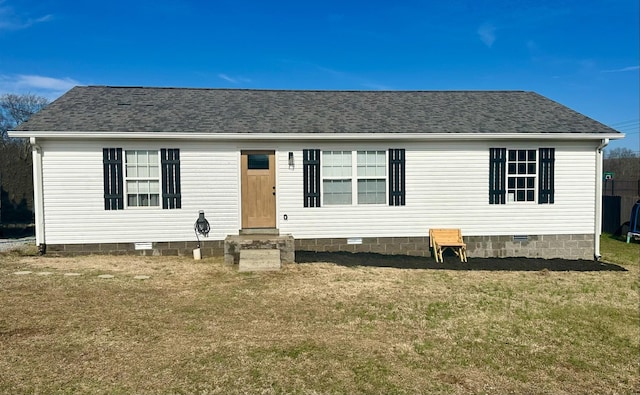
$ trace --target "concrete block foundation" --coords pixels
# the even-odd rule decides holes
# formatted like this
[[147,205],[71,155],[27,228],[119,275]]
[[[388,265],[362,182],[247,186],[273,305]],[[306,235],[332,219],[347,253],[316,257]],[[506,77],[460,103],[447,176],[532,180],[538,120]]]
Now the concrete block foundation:
[[[295,251],[328,252],[336,252],[343,251],[355,253],[363,252],[390,255],[431,256],[428,236],[410,237],[366,237],[354,239],[341,238],[295,239],[290,235],[236,235],[229,236],[224,240],[211,240],[201,241],[201,251],[203,258],[214,256],[224,256],[226,264],[238,264],[240,259],[240,250],[245,249],[278,249],[281,253],[281,264],[295,263]],[[595,253],[594,234],[570,234],[568,235],[526,235],[492,236],[462,236],[467,245],[467,253],[469,258],[511,257],[579,259],[593,260]],[[194,242],[158,242],[146,243],[150,249],[136,249],[136,243],[68,244],[47,244],[46,253],[54,255],[77,255],[100,254],[123,255],[164,256],[191,256],[198,243]]]

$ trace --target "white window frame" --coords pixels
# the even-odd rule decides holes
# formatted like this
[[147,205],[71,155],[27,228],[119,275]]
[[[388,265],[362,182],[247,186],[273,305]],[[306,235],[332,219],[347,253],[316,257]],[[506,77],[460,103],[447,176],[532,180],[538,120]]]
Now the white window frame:
[[[161,175],[161,163],[159,150],[141,149],[124,149],[124,193],[125,209],[155,209],[162,208]],[[158,188],[157,193],[152,192],[150,187],[147,193],[141,193],[137,190],[135,194],[138,203],[141,195],[147,195],[148,199],[149,205],[130,205],[129,198],[129,182],[136,183],[138,186],[146,181],[151,182],[157,181]],[[130,175],[130,167],[135,166],[137,172],[144,164],[137,161],[133,164],[129,162],[129,157],[131,153],[136,153],[136,160],[139,154],[143,152],[147,154],[147,160],[146,167],[149,171],[148,176]],[[149,155],[155,154],[156,161],[155,166],[149,161]],[[157,176],[150,175],[152,167],[157,167]],[[153,200],[152,195],[157,195],[157,201],[152,205]]]
[[[389,200],[388,189],[389,176],[388,155],[388,150],[380,149],[341,150],[334,150],[329,149],[321,151],[321,194],[324,207],[325,206],[381,206],[387,205]],[[358,180],[384,180],[384,201],[373,203],[358,203]],[[333,180],[347,180],[351,182],[351,202],[342,204],[327,203],[325,192],[325,181],[330,181]],[[384,154],[384,176],[378,175],[363,175],[358,173],[358,153],[374,152]],[[350,153],[351,157],[350,176],[341,175],[339,176],[330,175],[326,175],[326,153],[337,153],[335,152]]]
[[[355,185],[356,195],[355,200],[358,205],[383,205],[387,204],[388,198],[388,190],[387,186],[388,174],[388,165],[387,150],[358,150],[356,153],[356,181]],[[362,180],[382,180],[384,183],[383,189],[384,197],[383,201],[371,203],[360,203],[360,197],[359,182]],[[382,175],[368,175],[360,174],[359,167],[358,158],[360,154],[369,155],[367,154],[374,153],[377,158],[380,153],[382,154],[382,166],[384,171]],[[374,169],[378,167],[376,162],[373,167]],[[367,168],[371,168],[368,165]]]
[[[530,148],[507,148],[506,159],[506,204],[537,204],[538,195],[539,159],[539,154],[538,149]],[[525,196],[525,200],[517,200],[517,195],[519,191],[524,191]],[[518,179],[524,179],[524,187],[518,187]],[[533,193],[533,200],[527,200],[527,192]],[[534,186],[530,187],[526,184],[532,177]],[[525,151],[525,159],[521,160],[519,152]],[[535,160],[530,160],[530,152],[534,152]],[[511,153],[515,151],[515,160],[511,160]],[[534,173],[531,173],[529,167],[532,167]],[[524,165],[524,173],[521,170]]]
[[[321,169],[321,193],[323,204],[329,206],[336,206],[353,205],[353,174],[354,170],[353,155],[353,151],[343,150],[322,150]],[[351,182],[351,203],[330,203],[330,201],[325,194],[325,182],[333,182],[331,181],[339,182]],[[337,156],[339,153],[341,157],[349,153],[350,159],[348,163],[349,174],[337,174],[339,175],[329,174],[327,168],[338,169],[345,169],[347,166],[338,166],[327,162],[330,162],[328,158],[330,156]]]

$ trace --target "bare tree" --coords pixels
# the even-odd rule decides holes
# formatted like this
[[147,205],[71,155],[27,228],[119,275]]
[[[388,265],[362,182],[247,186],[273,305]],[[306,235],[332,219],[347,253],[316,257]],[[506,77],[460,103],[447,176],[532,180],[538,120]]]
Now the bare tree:
[[605,157],[608,159],[631,158],[636,158],[637,156],[635,152],[628,148],[620,147],[612,149],[611,150],[605,149]]
[[31,166],[32,159],[29,153],[30,148],[28,139],[15,139],[9,138],[7,132],[26,120],[46,106],[49,102],[46,98],[32,94],[5,94],[0,96],[0,222],[28,223],[32,221],[33,193]]
[[49,104],[48,98],[32,94],[5,94],[0,97],[0,143],[4,144],[9,141],[7,131],[26,121],[33,115]]

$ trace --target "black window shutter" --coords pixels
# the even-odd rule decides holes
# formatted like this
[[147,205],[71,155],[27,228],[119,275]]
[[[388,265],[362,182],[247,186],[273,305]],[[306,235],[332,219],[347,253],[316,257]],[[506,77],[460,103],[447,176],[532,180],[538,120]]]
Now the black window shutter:
[[123,164],[122,148],[103,148],[103,173],[105,210],[120,210],[124,208],[123,185]]
[[304,185],[303,189],[304,201],[304,207],[320,207],[320,149],[303,149],[303,179]]
[[506,148],[490,148],[489,188],[489,204],[506,204],[506,190],[505,186],[506,182]]
[[177,209],[181,208],[180,168],[180,162],[179,149],[161,149],[162,186],[162,205],[163,209]]
[[388,153],[389,155],[389,206],[405,206],[405,149],[389,149]]
[[555,148],[539,148],[539,171],[538,175],[539,179],[538,192],[539,190],[538,204],[554,204],[554,174]]

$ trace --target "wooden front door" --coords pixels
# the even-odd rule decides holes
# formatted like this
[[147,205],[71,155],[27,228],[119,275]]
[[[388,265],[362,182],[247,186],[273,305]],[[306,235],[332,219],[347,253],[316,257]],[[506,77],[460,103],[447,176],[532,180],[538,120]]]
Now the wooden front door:
[[276,224],[276,220],[275,155],[274,151],[242,151],[241,156],[242,222],[243,229],[260,228],[275,228]]

